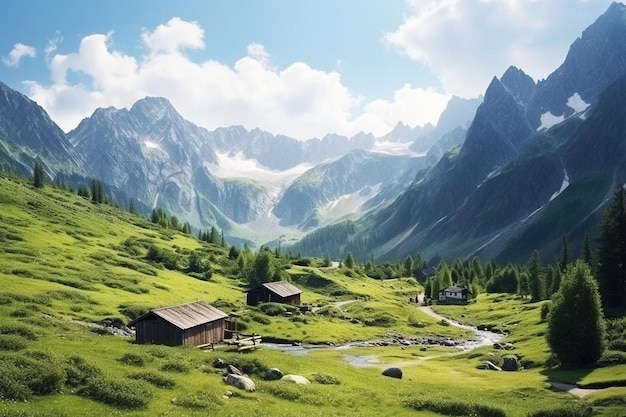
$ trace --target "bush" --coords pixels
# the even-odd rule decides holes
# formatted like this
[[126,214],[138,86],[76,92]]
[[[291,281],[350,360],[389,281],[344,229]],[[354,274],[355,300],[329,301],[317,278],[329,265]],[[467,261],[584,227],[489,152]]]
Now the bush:
[[587,417],[592,415],[592,410],[590,407],[574,406],[559,408],[547,410],[541,410],[528,414],[528,417]]
[[304,394],[304,390],[301,385],[295,384],[289,382],[281,381],[277,381],[277,382],[267,386],[266,389],[270,394],[277,398],[289,401],[293,401],[297,400]]
[[130,379],[138,380],[142,380],[147,382],[156,387],[161,388],[172,389],[175,385],[175,381],[171,378],[165,375],[155,372],[149,371],[144,372],[140,372],[131,374],[127,376]]
[[239,355],[230,359],[224,359],[227,365],[232,365],[244,373],[250,375],[257,375],[262,376],[270,368],[254,356],[253,358],[242,357]]
[[223,404],[222,400],[215,395],[215,394],[202,391],[196,391],[198,392],[187,394],[177,398],[172,401],[175,405],[187,408],[196,409],[205,409],[214,407],[217,405],[221,405]]
[[[262,315],[253,313],[252,315],[251,313],[250,319],[261,324],[267,325],[271,324],[271,319]],[[242,322],[238,322],[238,329],[240,330],[244,330],[239,327],[240,323]]]
[[314,373],[313,376],[315,381],[321,384],[328,385],[337,385],[341,384],[341,381],[337,378],[333,376],[327,374],[321,373]]
[[65,359],[65,372],[66,376],[65,380],[65,384],[70,387],[76,387],[84,385],[91,379],[102,376],[102,371],[97,367],[88,363],[81,356],[73,355]]
[[27,341],[22,337],[17,335],[9,334],[0,334],[0,350],[5,350],[16,351],[24,349],[27,347]]
[[128,304],[122,304],[118,307],[120,312],[125,316],[131,320],[133,320],[145,314],[150,311],[150,307],[142,305]]
[[0,326],[0,334],[13,335],[17,335],[32,341],[37,340],[38,337],[36,333],[31,327],[18,324],[5,324]]
[[432,399],[427,399],[415,398],[410,400],[406,404],[407,406],[416,410],[426,410],[450,416],[469,416],[492,417],[507,417],[503,410],[494,407],[456,401]]
[[616,351],[605,351],[602,355],[598,361],[598,365],[601,367],[614,366],[612,365],[626,364],[626,352]]
[[126,365],[137,366],[142,367],[145,365],[145,361],[144,357],[138,354],[132,353],[126,353],[120,358],[119,359],[120,362]]
[[179,361],[168,361],[164,363],[163,363],[160,369],[163,371],[175,372],[182,373],[186,373],[190,371],[190,367],[186,363]]
[[277,316],[284,315],[287,311],[284,305],[277,303],[270,302],[268,303],[263,303],[259,305],[258,309],[265,314],[271,316]]
[[60,391],[63,385],[66,375],[63,367],[51,357],[45,354],[41,355],[36,352],[27,352],[18,354],[8,354],[0,358],[0,397],[6,400],[10,400],[23,401],[29,399],[33,395],[46,395],[55,393]]
[[136,409],[146,407],[152,396],[152,392],[146,382],[134,380],[130,381],[120,380],[113,380],[100,377],[91,379],[86,387],[79,389],[78,394],[96,401],[116,407],[127,409]]
[[546,321],[550,311],[550,303],[548,302],[544,302],[546,303],[542,304],[540,314],[540,318],[542,322]]

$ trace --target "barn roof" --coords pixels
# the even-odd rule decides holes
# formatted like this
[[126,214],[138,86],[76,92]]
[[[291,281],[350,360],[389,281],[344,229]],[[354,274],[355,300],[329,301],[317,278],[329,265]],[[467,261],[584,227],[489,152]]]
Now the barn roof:
[[131,327],[140,321],[152,315],[158,316],[179,328],[184,330],[221,319],[229,316],[227,314],[203,301],[199,301],[171,307],[167,307],[153,310],[130,322],[127,327]]
[[295,295],[302,293],[300,289],[288,282],[284,281],[277,281],[275,282],[271,282],[262,284],[262,286],[281,297],[287,297]]

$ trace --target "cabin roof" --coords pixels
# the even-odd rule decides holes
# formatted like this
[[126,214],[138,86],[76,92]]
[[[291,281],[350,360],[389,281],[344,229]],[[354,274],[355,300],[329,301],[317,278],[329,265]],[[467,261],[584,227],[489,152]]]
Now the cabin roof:
[[261,286],[283,298],[299,294],[304,292],[292,284],[288,282],[284,281],[277,281],[275,282],[263,283]]
[[156,309],[149,312],[137,318],[129,323],[127,327],[132,327],[138,322],[143,320],[151,315],[155,315],[167,321],[182,330],[184,330],[221,319],[228,317],[228,315],[218,309],[203,301],[198,301],[181,305]]
[[447,287],[443,289],[439,292],[470,292],[467,288],[461,287]]

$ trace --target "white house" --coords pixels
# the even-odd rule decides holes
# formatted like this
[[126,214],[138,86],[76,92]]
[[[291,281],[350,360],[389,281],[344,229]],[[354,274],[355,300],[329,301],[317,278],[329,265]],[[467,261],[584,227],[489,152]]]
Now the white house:
[[464,302],[468,301],[471,297],[471,292],[467,288],[461,287],[448,287],[438,292],[438,301],[443,302]]

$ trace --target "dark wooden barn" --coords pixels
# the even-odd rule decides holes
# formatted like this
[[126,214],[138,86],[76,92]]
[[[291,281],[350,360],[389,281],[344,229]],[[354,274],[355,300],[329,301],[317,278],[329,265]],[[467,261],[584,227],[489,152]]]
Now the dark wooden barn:
[[170,345],[198,346],[221,342],[224,338],[225,322],[228,315],[203,301],[199,301],[182,305],[153,310],[130,322],[127,327],[135,327],[136,343],[150,343]]
[[283,281],[279,281],[275,282],[265,283],[257,287],[252,289],[247,292],[247,305],[255,306],[262,302],[274,302],[286,304],[297,305],[301,305],[301,295],[302,291],[298,288],[290,283]]

